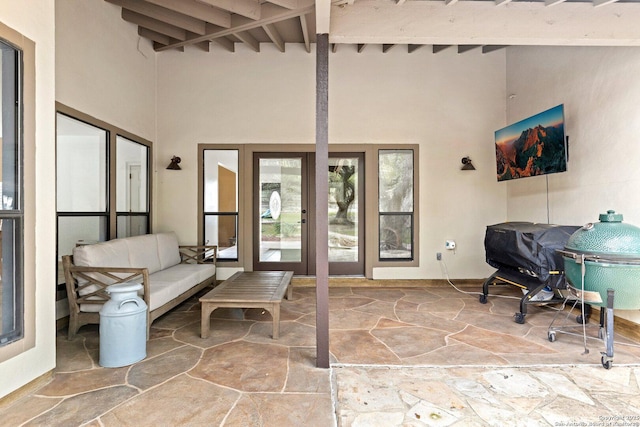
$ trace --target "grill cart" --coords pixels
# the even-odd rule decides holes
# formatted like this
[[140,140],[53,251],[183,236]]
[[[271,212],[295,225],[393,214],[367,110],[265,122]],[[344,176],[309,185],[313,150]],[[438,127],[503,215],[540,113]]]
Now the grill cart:
[[[572,291],[583,305],[586,301],[591,305],[600,307],[600,318],[599,337],[605,341],[606,351],[602,353],[602,365],[607,369],[611,368],[613,359],[614,329],[614,309],[629,310],[640,310],[640,228],[623,222],[623,216],[610,209],[606,214],[600,214],[598,223],[589,223],[582,227],[571,236],[564,249],[558,251],[563,257],[567,280]],[[556,332],[570,333],[563,328],[553,326],[553,321],[548,330],[549,341],[554,341]],[[583,333],[586,343],[586,333],[583,326]]]
[[515,323],[524,324],[528,304],[543,304],[564,303],[564,298],[555,290],[566,289],[563,260],[558,251],[564,248],[569,238],[579,227],[521,222],[508,222],[487,226],[484,243],[487,263],[498,270],[483,283],[483,293],[478,297],[481,303],[486,304],[490,285],[509,285],[519,287],[526,294],[520,299],[519,311],[514,314]]

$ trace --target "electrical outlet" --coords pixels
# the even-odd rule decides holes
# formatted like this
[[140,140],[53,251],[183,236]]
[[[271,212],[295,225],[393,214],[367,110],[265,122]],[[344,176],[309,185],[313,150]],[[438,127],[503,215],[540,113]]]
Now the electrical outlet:
[[445,248],[448,250],[453,250],[456,248],[456,244],[455,241],[451,240],[447,240],[445,243]]
[[442,254],[441,252],[437,252],[436,254],[436,258],[438,261],[442,260]]

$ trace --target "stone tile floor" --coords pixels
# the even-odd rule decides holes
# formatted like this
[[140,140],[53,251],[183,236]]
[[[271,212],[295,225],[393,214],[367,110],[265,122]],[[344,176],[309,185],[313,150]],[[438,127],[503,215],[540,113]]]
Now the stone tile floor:
[[525,325],[512,321],[518,305],[515,299],[499,298],[495,294],[518,297],[519,290],[509,287],[492,289],[488,304],[479,304],[477,296],[458,292],[449,287],[393,288],[337,287],[330,289],[330,342],[332,369],[315,368],[315,289],[296,286],[293,300],[282,303],[280,340],[271,339],[271,316],[261,310],[219,309],[212,314],[210,338],[199,338],[200,309],[196,297],[154,322],[145,360],[122,368],[100,368],[98,327],[86,325],[72,342],[62,330],[57,339],[57,367],[52,381],[10,406],[0,408],[0,425],[15,426],[332,426],[485,426],[640,425],[640,347],[618,344],[627,340],[617,335],[613,367],[607,371],[600,364],[603,341],[589,338],[585,355],[582,337],[558,333],[556,342],[548,341],[547,330],[556,312],[552,307],[530,306]]

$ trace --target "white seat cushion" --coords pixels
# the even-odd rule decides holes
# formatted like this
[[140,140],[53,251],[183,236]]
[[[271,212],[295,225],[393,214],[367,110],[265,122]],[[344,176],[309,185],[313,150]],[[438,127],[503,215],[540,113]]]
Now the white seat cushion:
[[201,282],[199,272],[198,265],[179,264],[167,269],[159,271],[149,276],[151,292],[150,301],[150,309],[153,310],[179,296]]

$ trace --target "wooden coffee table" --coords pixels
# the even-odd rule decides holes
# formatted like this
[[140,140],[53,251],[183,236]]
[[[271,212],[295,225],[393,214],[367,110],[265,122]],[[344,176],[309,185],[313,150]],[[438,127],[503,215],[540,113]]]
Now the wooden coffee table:
[[288,300],[292,300],[292,288],[290,284],[293,275],[293,271],[262,271],[258,272],[238,272],[199,299],[201,306],[201,338],[208,338],[210,329],[210,315],[215,309],[223,307],[232,308],[262,308],[268,311],[273,319],[273,339],[279,339],[280,304],[286,292]]

